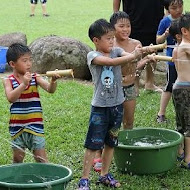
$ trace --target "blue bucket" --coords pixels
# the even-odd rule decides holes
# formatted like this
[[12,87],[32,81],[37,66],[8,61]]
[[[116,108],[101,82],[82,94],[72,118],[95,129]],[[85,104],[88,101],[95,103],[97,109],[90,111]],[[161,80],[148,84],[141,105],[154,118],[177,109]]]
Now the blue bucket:
[[3,73],[5,71],[5,67],[7,62],[6,58],[6,54],[8,49],[8,47],[6,47],[0,46],[0,73]]

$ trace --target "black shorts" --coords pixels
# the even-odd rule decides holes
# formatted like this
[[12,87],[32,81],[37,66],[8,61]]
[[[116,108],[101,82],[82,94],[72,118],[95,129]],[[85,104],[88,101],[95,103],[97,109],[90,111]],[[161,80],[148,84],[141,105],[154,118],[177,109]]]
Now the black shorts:
[[169,65],[168,63],[167,70],[167,83],[165,87],[165,90],[163,91],[167,92],[171,92],[172,93],[173,84],[174,84],[177,78],[177,72],[175,66],[176,65]]
[[[37,4],[38,2],[38,0],[30,0],[31,4]],[[41,3],[44,4],[48,1],[46,0],[40,0]]]

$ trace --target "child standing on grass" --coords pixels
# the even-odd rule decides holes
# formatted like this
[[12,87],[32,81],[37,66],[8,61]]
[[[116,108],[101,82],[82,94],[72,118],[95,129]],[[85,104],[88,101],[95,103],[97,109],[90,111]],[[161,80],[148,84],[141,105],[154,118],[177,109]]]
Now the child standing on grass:
[[32,61],[31,56],[31,52],[28,47],[21,44],[15,43],[10,46],[7,52],[7,60],[8,64],[12,67],[14,73],[9,76],[3,82],[6,96],[8,100],[11,104],[10,111],[10,116],[9,129],[12,139],[13,159],[13,163],[22,163],[24,159],[25,153],[25,148],[32,150],[36,162],[48,162],[45,150],[44,127],[43,128],[42,109],[37,86],[41,87],[45,90],[50,93],[54,93],[56,89],[56,79],[59,78],[59,75],[53,76],[50,83],[49,83],[39,76],[31,73]]
[[[125,100],[123,104],[124,108],[123,123],[123,129],[132,129],[133,127],[134,120],[134,116],[136,104],[136,94],[135,81],[137,76],[135,75],[139,75],[142,70],[149,62],[153,62],[156,60],[148,58],[143,54],[145,57],[142,59],[137,59],[127,63],[121,67],[122,71],[122,79],[123,77],[122,83]],[[115,31],[115,35],[114,46],[123,48],[125,51],[130,53],[134,51],[137,46],[138,46],[142,47],[141,42],[137,40],[129,38],[129,36],[131,32],[131,27],[129,17],[127,13],[120,11],[113,13],[110,19],[110,24],[114,27]],[[93,167],[95,171],[100,172],[102,167],[101,160],[101,151],[97,151],[94,161],[94,165]],[[145,52],[142,52],[147,54],[147,50],[149,53],[151,49],[151,45],[150,48],[146,48]]]
[[173,53],[173,57],[177,72],[178,76],[176,81],[173,87],[173,97],[174,105],[176,113],[176,118],[177,130],[184,135],[184,148],[183,150],[183,146],[179,149],[179,153],[181,158],[184,158],[181,165],[183,167],[190,169],[190,73],[190,64],[189,66],[190,58],[190,13],[186,13],[186,14],[182,16],[179,20],[179,28],[181,29],[182,37],[182,41],[179,46],[174,49]]
[[123,65],[130,61],[134,60],[141,55],[141,48],[136,48],[133,54],[127,53],[123,49],[119,48],[113,48],[114,42],[114,30],[110,23],[109,23],[104,19],[100,19],[91,24],[89,31],[89,36],[97,49],[88,53],[87,57],[87,61],[92,77],[95,86],[93,99],[92,100],[91,114],[89,122],[89,127],[88,132],[86,138],[85,145],[84,145],[86,149],[84,157],[82,178],[80,180],[78,186],[78,190],[89,190],[89,176],[93,161],[97,150],[101,150],[104,148],[102,155],[102,167],[98,183],[99,182],[107,186],[118,188],[121,184],[116,180],[113,177],[109,172],[109,169],[113,155],[114,147],[117,146],[118,140],[117,141],[118,134],[122,120],[123,114],[123,106],[124,98],[121,81],[122,81],[121,70],[120,65]]
[[[151,51],[151,45],[150,48],[146,48],[147,51],[142,53],[147,53],[143,54],[145,58],[129,62],[129,63],[122,66],[122,72],[123,80],[122,82],[125,99],[124,104],[123,103],[124,107],[123,128],[125,129],[133,129],[134,115],[136,103],[136,98],[135,81],[138,76],[140,73],[145,67],[148,63],[151,63],[156,61],[145,56]],[[131,33],[131,26],[128,14],[124,12],[119,11],[114,13],[113,13],[110,19],[110,23],[114,26],[115,30],[115,35],[114,46],[123,48],[126,52],[133,52],[137,46],[142,46],[141,42],[137,40],[130,38],[129,37]]]
[[[169,15],[163,18],[160,23],[159,26],[157,34],[157,44],[166,42],[164,41],[166,40],[168,45],[173,45],[175,44],[175,40],[174,39],[169,33],[169,28],[171,24],[172,20],[178,19],[182,14],[183,10],[183,0],[166,0],[164,1],[165,7],[165,9],[168,10]],[[160,123],[167,122],[166,116],[165,115],[167,106],[171,98],[172,94],[172,87],[175,82],[175,81],[177,78],[177,74],[174,63],[172,62],[168,62],[167,65],[167,83],[165,89],[162,93],[160,103],[160,107],[159,111],[157,115],[157,122]],[[172,53],[173,49],[169,47],[167,47],[166,55],[168,56],[172,56]]]

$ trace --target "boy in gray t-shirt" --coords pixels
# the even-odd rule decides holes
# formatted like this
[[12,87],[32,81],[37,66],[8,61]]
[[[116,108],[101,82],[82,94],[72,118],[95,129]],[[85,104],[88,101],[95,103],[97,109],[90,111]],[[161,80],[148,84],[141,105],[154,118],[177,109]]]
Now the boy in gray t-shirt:
[[84,163],[82,177],[79,182],[78,187],[79,190],[89,190],[89,176],[93,161],[97,150],[101,150],[104,149],[102,155],[102,167],[98,183],[99,182],[107,186],[116,187],[116,188],[120,186],[120,183],[116,180],[113,177],[110,173],[108,173],[111,162],[113,155],[114,147],[117,146],[118,140],[118,133],[121,125],[123,114],[123,108],[124,96],[121,83],[122,79],[121,72],[121,65],[133,60],[142,55],[142,49],[137,47],[134,54],[128,53],[120,48],[113,48],[114,38],[114,30],[110,23],[109,23],[104,19],[99,19],[92,24],[89,29],[89,36],[96,48],[96,51],[89,52],[87,56],[88,64],[92,77],[95,86],[94,93],[92,101],[92,105],[88,132],[86,138],[85,145],[84,145],[86,149],[84,157]]
[[[101,56],[104,56],[104,54],[97,51],[93,51],[88,53],[87,58],[89,68],[92,75],[93,81],[95,85],[94,94],[92,101],[92,106],[99,107],[111,107],[119,105],[123,103],[124,101],[124,97],[123,92],[121,86],[122,78],[121,71],[121,67],[120,65],[116,66],[98,66],[95,64],[93,64],[93,60]],[[121,57],[124,50],[120,48],[112,48],[110,52],[110,58],[112,58]]]

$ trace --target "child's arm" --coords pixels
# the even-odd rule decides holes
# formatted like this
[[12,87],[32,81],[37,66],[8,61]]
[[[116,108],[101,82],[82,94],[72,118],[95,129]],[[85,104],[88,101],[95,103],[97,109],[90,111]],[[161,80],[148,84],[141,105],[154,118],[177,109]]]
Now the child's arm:
[[152,55],[146,56],[138,62],[136,69],[139,70],[143,70],[146,65],[153,62],[156,63],[156,60],[154,58],[154,54],[151,56]]
[[177,73],[179,69],[178,70],[178,66],[177,61],[178,63],[177,58],[178,52],[178,48],[174,48],[173,52],[172,53],[172,58],[175,65],[175,66]]
[[169,28],[167,28],[165,32],[161,35],[157,35],[156,38],[157,45],[158,44],[164,43],[169,35]]
[[13,89],[12,86],[11,82],[7,78],[3,80],[3,84],[5,89],[5,93],[7,98],[10,103],[14,103],[20,96],[21,94],[26,88],[29,84],[29,83],[32,78],[31,74],[28,72],[27,71],[23,77],[23,81],[17,88]]
[[120,7],[121,0],[113,0],[113,11],[115,12],[119,11]]
[[134,52],[135,53],[130,53],[123,51],[121,55],[123,57],[112,58],[104,56],[98,56],[94,58],[92,62],[94,63],[92,64],[100,65],[109,66],[113,66],[122,65],[132,61],[138,58],[142,55],[142,48],[137,47]]
[[36,77],[37,81],[37,83],[41,88],[50,93],[54,93],[56,89],[57,85],[57,84],[56,80],[61,77],[58,75],[56,75],[52,77],[50,82],[49,82],[45,80],[40,76],[38,76]]

